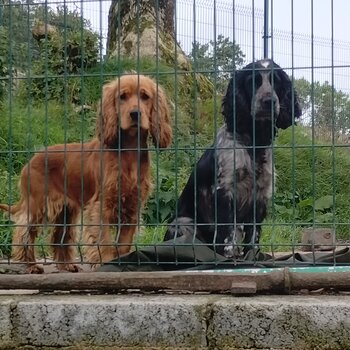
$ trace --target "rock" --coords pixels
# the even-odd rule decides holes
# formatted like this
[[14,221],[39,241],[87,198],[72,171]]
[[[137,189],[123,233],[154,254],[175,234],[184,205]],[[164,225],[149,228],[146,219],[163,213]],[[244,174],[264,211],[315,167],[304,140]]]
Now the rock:
[[32,34],[33,38],[39,41],[46,38],[50,38],[53,36],[58,34],[58,29],[54,26],[44,22],[36,20],[32,28]]
[[331,250],[335,249],[335,245],[336,241],[335,232],[332,228],[306,228],[302,233],[302,237],[301,244],[302,242],[301,251],[324,251]]

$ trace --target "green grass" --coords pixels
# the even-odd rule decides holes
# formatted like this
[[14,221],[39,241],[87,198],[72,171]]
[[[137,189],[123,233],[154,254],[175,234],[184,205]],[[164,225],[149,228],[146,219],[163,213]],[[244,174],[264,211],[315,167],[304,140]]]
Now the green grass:
[[[260,242],[261,250],[268,253],[273,251],[276,252],[292,251],[294,246],[297,250],[301,239],[302,227],[284,222],[278,222],[267,219],[262,226],[263,234]],[[151,245],[163,241],[163,238],[166,231],[166,224],[155,226],[145,226],[141,228],[139,233],[135,238],[135,242],[139,247]]]
[[281,220],[271,220],[271,217],[265,220],[262,226],[262,236],[260,242],[261,250],[268,253],[275,252],[281,252],[292,251],[294,246],[294,249],[298,249],[298,243],[300,243],[302,230],[302,227],[293,223],[289,223]]
[[94,127],[95,112],[82,113],[80,114],[75,113],[73,107],[66,107],[58,102],[49,101],[47,103],[37,104],[29,108],[16,103],[11,104],[1,109],[2,118],[0,118],[0,170],[15,171],[13,172],[18,173],[25,163],[30,159],[34,152],[47,146],[58,143],[71,142],[79,140],[86,140],[91,137]]

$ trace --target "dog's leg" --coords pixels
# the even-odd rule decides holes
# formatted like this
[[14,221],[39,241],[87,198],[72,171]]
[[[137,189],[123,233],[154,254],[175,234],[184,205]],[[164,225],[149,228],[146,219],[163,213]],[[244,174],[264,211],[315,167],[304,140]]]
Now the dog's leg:
[[12,245],[12,257],[14,261],[19,261],[27,264],[26,272],[32,274],[40,274],[44,272],[44,269],[40,266],[36,264],[34,244],[37,236],[37,228],[29,226],[27,222],[26,223],[22,222],[25,220],[18,220],[16,223],[17,226],[14,231]]
[[114,259],[118,254],[115,246],[115,242],[112,240],[110,232],[111,228],[105,224],[98,225],[94,225],[84,228],[84,253],[85,261],[93,266],[99,265],[105,262],[108,262]]
[[216,238],[214,242],[217,246],[215,250],[220,254],[229,257],[235,256],[232,253],[235,248],[233,244],[234,243],[232,235],[233,231],[234,215],[232,208],[233,201],[231,197],[230,198],[225,189],[217,189],[217,195],[216,193],[217,202],[216,215],[217,221],[217,233]]
[[[245,245],[243,250],[244,256],[252,249],[254,253],[254,256],[258,253],[259,249],[259,244],[261,233],[261,222],[265,219],[267,212],[267,207],[266,202],[257,202],[255,210],[255,215],[251,212],[249,216],[244,220],[245,223],[244,228],[245,236],[243,241]],[[253,212],[253,207],[252,210]]]
[[83,232],[84,247],[83,248],[85,261],[93,266],[95,266],[114,259],[118,254],[116,250],[115,244],[111,234],[111,222],[113,222],[113,218],[112,211],[108,210],[102,210],[100,202],[98,201],[88,205],[88,206],[84,213]]
[[133,240],[137,227],[137,222],[138,221],[134,220],[133,221],[127,224],[122,224],[120,230],[117,242],[117,252],[118,256],[120,256],[128,253],[131,249],[132,244]]
[[53,257],[59,271],[79,272],[82,269],[73,263],[75,254],[73,245],[75,241],[74,232],[75,234],[75,228],[72,226],[75,222],[75,218],[77,214],[71,209],[66,206],[64,206],[55,221],[56,226],[54,227],[52,237]]
[[180,216],[178,217],[173,219],[171,223],[168,226],[168,228],[164,236],[164,241],[172,240],[179,237],[183,236],[192,237],[197,234],[197,229],[196,225],[194,225],[193,219],[189,217],[184,217]]
[[244,229],[243,231],[243,226],[237,225],[235,225],[235,229],[234,227],[231,232],[229,237],[225,239],[224,255],[228,258],[238,258],[242,257],[243,250],[242,249],[242,244],[245,234]]
[[244,230],[245,234],[244,241],[243,240],[244,245],[243,252],[244,256],[250,251],[254,250],[254,255],[258,252],[259,248],[259,242],[261,234],[261,228],[260,224],[255,223],[257,224],[252,224],[244,225]]

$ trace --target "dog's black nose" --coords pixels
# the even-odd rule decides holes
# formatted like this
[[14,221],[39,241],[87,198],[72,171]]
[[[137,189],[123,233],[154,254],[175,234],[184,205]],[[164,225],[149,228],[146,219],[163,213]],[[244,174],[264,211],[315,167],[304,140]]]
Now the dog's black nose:
[[278,99],[274,96],[270,95],[271,96],[267,96],[262,99],[262,107],[265,109],[270,109],[275,107],[277,100]]
[[134,110],[130,112],[130,116],[133,122],[138,122],[140,117],[141,117],[141,112],[138,110]]

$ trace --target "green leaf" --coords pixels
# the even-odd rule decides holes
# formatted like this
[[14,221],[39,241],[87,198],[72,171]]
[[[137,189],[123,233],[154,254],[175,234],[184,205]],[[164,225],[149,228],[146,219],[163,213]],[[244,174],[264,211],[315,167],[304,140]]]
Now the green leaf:
[[327,195],[320,198],[315,201],[314,206],[315,210],[324,210],[329,209],[333,207],[333,196],[331,195]]
[[313,199],[310,197],[308,198],[307,198],[303,200],[302,200],[298,203],[298,207],[301,208],[312,207],[313,203]]
[[315,219],[315,222],[318,223],[332,223],[334,221],[334,217],[333,213],[328,212],[330,213],[321,214],[317,215]]

